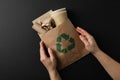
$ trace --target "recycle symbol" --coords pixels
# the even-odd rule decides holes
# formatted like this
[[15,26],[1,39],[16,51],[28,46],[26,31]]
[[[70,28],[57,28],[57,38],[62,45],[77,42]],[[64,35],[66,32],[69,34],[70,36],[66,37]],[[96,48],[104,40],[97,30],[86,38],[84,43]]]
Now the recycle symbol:
[[[56,42],[57,42],[56,47],[57,51],[62,52],[64,54],[71,50],[75,47],[75,42],[73,38],[68,35],[64,33],[62,34],[61,35],[57,37]],[[62,38],[69,41],[71,44],[67,47],[63,49],[62,48],[62,43],[61,45],[62,42]]]

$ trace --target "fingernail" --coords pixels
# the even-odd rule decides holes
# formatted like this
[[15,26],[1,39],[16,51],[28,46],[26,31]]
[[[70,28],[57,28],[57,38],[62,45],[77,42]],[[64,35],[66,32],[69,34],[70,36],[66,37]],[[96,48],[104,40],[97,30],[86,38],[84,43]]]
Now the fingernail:
[[51,51],[50,47],[49,49],[48,47],[48,51]]
[[79,30],[82,30],[80,29],[82,28],[78,27]]
[[48,50],[51,50],[51,48],[48,48]]

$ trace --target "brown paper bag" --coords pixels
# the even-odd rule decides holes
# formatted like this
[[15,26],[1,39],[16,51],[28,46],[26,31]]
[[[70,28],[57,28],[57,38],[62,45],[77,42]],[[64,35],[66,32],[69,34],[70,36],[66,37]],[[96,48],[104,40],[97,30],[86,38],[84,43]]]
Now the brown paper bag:
[[[79,36],[70,20],[68,18],[66,14],[65,9],[61,8],[63,9],[60,9],[55,12],[53,12],[47,15],[51,15],[52,19],[54,19],[55,23],[56,23],[56,27],[46,32],[41,35],[41,33],[35,29],[39,29],[35,27],[37,26],[33,26],[33,29],[37,31],[39,34],[42,41],[44,41],[44,42],[47,48],[48,47],[53,49],[53,50],[56,54],[56,56],[58,60],[58,69],[62,69],[66,67],[74,62],[78,60],[84,56],[88,54],[88,52],[85,48],[83,43],[79,38]],[[40,27],[42,26],[38,26],[36,27]],[[34,22],[36,21],[35,19]],[[58,14],[59,13],[61,14]],[[39,18],[40,20],[40,17]]]

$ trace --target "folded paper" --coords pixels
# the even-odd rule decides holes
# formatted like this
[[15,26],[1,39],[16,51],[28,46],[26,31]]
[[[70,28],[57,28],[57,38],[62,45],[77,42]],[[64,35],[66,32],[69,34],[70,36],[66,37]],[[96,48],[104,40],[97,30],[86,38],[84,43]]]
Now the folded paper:
[[41,39],[45,43],[46,47],[52,48],[56,55],[56,57],[58,61],[58,66],[57,66],[59,70],[64,68],[80,59],[86,55],[88,54],[88,52],[85,48],[83,43],[79,38],[79,34],[77,33],[75,28],[74,27],[74,26],[70,20],[67,15],[67,12],[65,8],[63,8],[53,11],[51,10],[47,12],[41,16],[34,20],[33,19],[33,24],[32,28],[36,31],[37,31],[38,34]]

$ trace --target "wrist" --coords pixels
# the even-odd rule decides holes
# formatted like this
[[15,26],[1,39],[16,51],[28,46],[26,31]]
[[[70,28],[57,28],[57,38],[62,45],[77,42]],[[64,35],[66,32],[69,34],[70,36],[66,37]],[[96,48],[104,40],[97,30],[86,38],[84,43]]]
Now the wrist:
[[52,69],[54,70],[48,70],[49,75],[50,74],[54,74],[57,73],[57,69]]
[[49,75],[53,77],[53,76],[57,76],[59,74],[57,70],[52,70],[48,71]]
[[58,71],[56,70],[58,69],[53,69],[55,70],[50,70],[49,73],[50,79],[53,80],[61,80],[61,78]]
[[97,48],[99,49],[94,50],[96,51],[90,52],[94,55],[95,55],[101,52],[101,49]]

